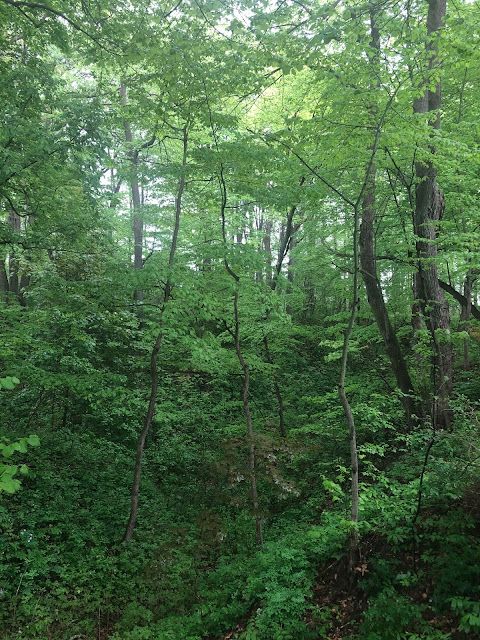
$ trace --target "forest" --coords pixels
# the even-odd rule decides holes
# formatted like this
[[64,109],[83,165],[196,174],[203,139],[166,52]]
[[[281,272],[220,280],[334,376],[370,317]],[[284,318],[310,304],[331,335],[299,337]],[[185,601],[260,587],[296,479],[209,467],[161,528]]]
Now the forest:
[[468,640],[480,635],[480,2],[467,0],[0,0],[0,639],[6,640]]

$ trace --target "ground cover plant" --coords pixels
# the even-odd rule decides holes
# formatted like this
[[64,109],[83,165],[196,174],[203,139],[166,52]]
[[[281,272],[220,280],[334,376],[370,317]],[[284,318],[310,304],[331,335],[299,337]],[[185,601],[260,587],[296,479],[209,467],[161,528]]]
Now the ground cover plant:
[[480,636],[479,468],[480,464],[479,137],[479,3],[466,0],[224,1],[0,0],[0,154],[0,636],[6,640],[466,640]]

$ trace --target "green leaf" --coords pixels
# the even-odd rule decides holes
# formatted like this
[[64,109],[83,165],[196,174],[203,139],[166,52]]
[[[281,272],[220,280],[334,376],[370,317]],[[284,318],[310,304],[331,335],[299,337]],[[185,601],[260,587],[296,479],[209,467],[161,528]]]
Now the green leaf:
[[0,478],[0,492],[3,491],[6,493],[11,494],[15,493],[20,487],[20,482],[12,478],[11,476],[3,474]]
[[4,387],[5,389],[12,390],[16,387],[15,386],[12,380],[12,378],[8,377],[4,378],[0,378],[0,386]]
[[7,458],[11,457],[15,450],[15,446],[14,444],[10,444],[2,447],[2,452],[3,456]]

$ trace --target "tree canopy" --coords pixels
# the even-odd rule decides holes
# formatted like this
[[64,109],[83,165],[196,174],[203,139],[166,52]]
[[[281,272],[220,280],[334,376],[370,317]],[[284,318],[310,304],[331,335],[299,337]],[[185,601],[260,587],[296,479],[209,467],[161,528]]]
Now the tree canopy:
[[480,369],[479,46],[480,6],[468,0],[257,0],[81,0],[0,0],[0,156],[0,546],[0,620],[5,638],[150,640],[305,640],[316,638],[375,640],[462,640],[480,633],[478,470]]

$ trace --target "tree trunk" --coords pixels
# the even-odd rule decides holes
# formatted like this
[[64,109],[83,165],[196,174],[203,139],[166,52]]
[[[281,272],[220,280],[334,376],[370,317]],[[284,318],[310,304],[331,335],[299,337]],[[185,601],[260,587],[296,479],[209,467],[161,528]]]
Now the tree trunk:
[[[249,452],[248,460],[253,509],[256,527],[256,537],[257,545],[262,546],[263,542],[262,529],[257,486],[256,482],[255,459],[255,449],[253,427],[251,416],[249,401],[249,392],[250,378],[249,369],[241,351],[240,338],[240,330],[238,304],[238,291],[236,288],[234,298],[234,332],[229,331],[234,339],[236,355],[241,366],[244,378],[242,393],[243,404],[247,427],[247,437]],[[219,181],[221,193],[221,219],[223,243],[225,251],[227,245],[225,223],[225,211],[227,203],[227,193],[226,186],[223,174],[223,166],[220,167]],[[231,268],[225,256],[224,263],[227,272],[233,279],[237,288],[240,278]]]
[[[287,276],[288,282],[287,295],[287,299],[292,296],[293,292],[293,286],[295,278],[295,257],[290,253],[289,257],[288,266]],[[291,316],[293,315],[293,309],[292,305],[289,300],[286,305],[286,313]],[[295,237],[292,237],[290,241],[290,248],[291,250],[295,248],[297,243]]]
[[264,251],[265,251],[267,259],[266,262],[266,279],[267,285],[271,287],[273,282],[272,275],[272,261],[271,238],[271,234],[273,226],[273,222],[267,221],[264,227],[264,233],[262,241]]
[[396,379],[397,385],[402,394],[401,402],[404,408],[409,426],[411,426],[415,420],[414,416],[419,417],[419,411],[413,399],[414,389],[400,345],[390,320],[377,272],[374,246],[375,190],[375,177],[373,173],[369,188],[364,197],[362,204],[362,220],[360,236],[360,251],[362,275],[366,290],[370,307],[383,340],[386,352],[389,359]]
[[8,298],[9,285],[7,272],[6,269],[6,255],[2,249],[0,252],[0,299],[6,302]]
[[[285,423],[284,418],[284,410],[283,399],[280,387],[277,380],[277,377],[274,372],[272,376],[274,387],[275,393],[277,400],[279,419],[279,432],[281,437],[286,437]],[[268,339],[265,334],[263,339],[266,357],[267,361],[270,365],[274,365],[274,363],[270,352],[268,343]]]
[[[134,260],[134,268],[139,273],[143,267],[143,222],[141,216],[141,201],[137,167],[138,161],[138,153],[132,147],[133,138],[130,124],[126,119],[123,124],[124,128],[125,142],[128,144],[127,153],[130,163],[130,180],[131,200],[133,211]],[[137,304],[137,316],[140,321],[143,319],[143,310],[142,306],[143,298],[143,289],[136,289],[134,293],[134,299]],[[122,83],[119,90],[124,108],[127,106],[127,91],[126,86]]]
[[234,333],[236,354],[243,371],[244,377],[244,381],[242,395],[244,411],[246,419],[249,453],[249,471],[252,497],[252,501],[256,527],[256,541],[258,546],[262,546],[263,542],[262,528],[256,479],[255,460],[255,449],[253,428],[249,402],[249,392],[250,378],[249,369],[247,364],[243,357],[240,344],[239,327],[238,298],[238,292],[235,292],[234,299],[234,306],[235,328]]
[[352,304],[349,323],[345,332],[341,363],[341,368],[338,386],[338,391],[348,424],[349,432],[351,471],[351,494],[352,500],[351,519],[354,524],[350,534],[349,549],[349,567],[352,577],[354,574],[354,569],[358,560],[359,551],[358,546],[358,532],[356,526],[358,522],[359,504],[358,461],[358,456],[356,440],[356,431],[354,417],[345,390],[345,384],[349,343],[354,326],[359,302],[358,297],[358,276],[359,268],[358,245],[358,210],[355,206],[354,217],[354,232],[353,236],[354,262],[354,272],[352,294]]
[[[131,495],[131,505],[130,514],[124,536],[123,541],[129,543],[132,537],[137,518],[140,482],[144,449],[146,440],[154,415],[159,380],[157,363],[159,351],[163,340],[163,330],[159,329],[150,360],[150,377],[151,381],[149,402],[143,428],[137,444],[136,457],[134,471],[134,476]],[[183,129],[183,147],[182,170],[175,202],[175,219],[168,264],[169,268],[169,273],[165,287],[162,306],[160,313],[160,325],[161,325],[163,313],[171,295],[172,287],[171,270],[173,266],[176,252],[182,204],[182,199],[185,186],[185,176],[187,156],[188,134],[187,124]]]
[[[369,304],[379,330],[397,382],[398,387],[402,394],[401,400],[407,417],[407,423],[411,427],[414,421],[414,416],[420,415],[413,399],[414,390],[403,354],[398,340],[390,320],[377,271],[374,237],[376,186],[376,168],[373,161],[370,166],[367,185],[362,202],[362,218],[360,234],[360,251],[361,271],[367,294]],[[376,65],[380,50],[380,35],[375,23],[375,13],[372,9],[370,13],[371,33],[371,46],[374,52],[372,64]],[[370,108],[370,114],[374,120],[377,114],[377,106],[373,104]]]
[[[435,353],[435,376],[434,394],[438,399],[436,406],[436,417],[439,426],[447,427],[450,423],[449,398],[452,388],[452,345],[449,337],[450,325],[449,309],[438,279],[436,235],[444,210],[444,197],[436,182],[437,171],[433,163],[434,148],[432,139],[426,160],[415,162],[416,180],[414,228],[417,239],[416,246],[419,265],[419,275],[423,289],[425,306],[427,310]],[[426,90],[414,103],[414,113],[419,114],[427,114],[435,110],[434,119],[429,123],[436,131],[440,127],[441,85],[439,80],[434,91]],[[446,9],[446,0],[428,0],[427,35],[434,37],[442,27]],[[432,38],[427,46],[427,54],[428,72],[439,66],[436,45]]]
[[[19,283],[19,262],[17,253],[15,248],[13,246],[9,255],[8,264],[9,286],[9,291],[19,298]],[[14,211],[10,209],[8,222],[10,226],[16,234],[20,233],[21,225],[21,220],[19,215]]]
[[[293,223],[293,218],[297,208],[294,204],[289,211],[285,228],[281,236],[281,241],[274,273],[270,280],[271,291],[275,291],[282,268],[283,262],[290,248],[294,246],[294,234],[296,229]],[[278,409],[279,421],[279,432],[281,437],[286,437],[286,430],[285,426],[283,398],[276,374],[273,372],[272,376]],[[268,236],[268,244],[264,245],[269,257],[269,263],[268,268],[271,275],[271,257],[270,234],[272,227],[272,222],[267,223],[268,233],[265,238]],[[275,365],[269,349],[267,334],[263,339],[267,362],[272,365]],[[305,179],[303,176],[300,180],[300,186],[304,184]],[[268,320],[269,312],[267,309],[266,319]],[[290,280],[290,270],[289,272],[289,282]]]
[[[464,281],[464,297],[467,303],[461,307],[459,331],[468,331],[471,312],[472,312],[472,303],[471,299],[472,295],[473,281],[470,268]],[[463,367],[466,372],[470,369],[469,352],[469,342],[468,338],[464,338],[463,343]]]

